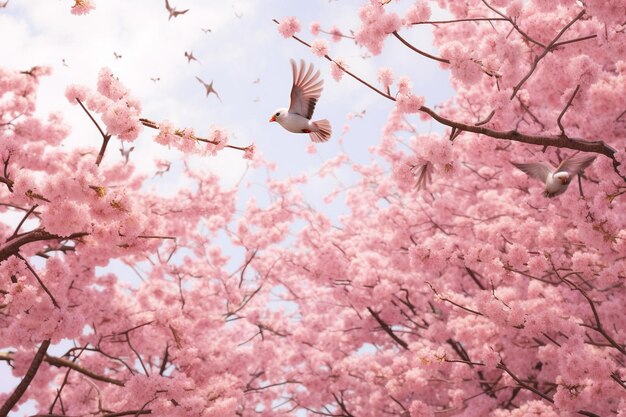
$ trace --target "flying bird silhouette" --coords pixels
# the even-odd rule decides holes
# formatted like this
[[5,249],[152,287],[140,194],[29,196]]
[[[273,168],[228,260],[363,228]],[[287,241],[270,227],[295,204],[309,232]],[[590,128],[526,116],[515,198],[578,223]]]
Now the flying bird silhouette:
[[189,63],[193,60],[199,62],[200,62],[193,54],[193,52],[186,52],[185,50],[184,55],[188,60],[188,64]]
[[122,55],[117,53],[115,51],[113,52],[114,54],[115,59],[121,59],[122,57]]
[[156,82],[160,81],[160,77],[151,77],[150,80],[156,83]]
[[202,31],[206,34],[212,32],[212,29],[210,28],[206,28],[208,29],[201,28]]
[[197,76],[195,78],[205,87],[206,91],[206,97],[208,97],[211,93],[215,94],[219,101],[222,102],[222,101],[218,93],[214,88],[213,85],[213,80],[209,83],[207,83],[201,79]]
[[169,14],[168,20],[171,20],[172,17],[176,18],[180,15],[184,14],[190,10],[188,9],[182,11],[178,11],[174,8],[176,7],[171,7],[168,0],[165,0],[165,6]]
[[543,182],[545,186],[544,192],[544,196],[551,198],[564,193],[567,189],[573,177],[580,174],[595,160],[596,156],[588,156],[580,155],[568,159],[564,159],[556,168],[550,167],[543,163],[520,163],[510,162],[516,167],[528,175],[529,177],[537,179]]
[[330,137],[332,133],[331,125],[327,119],[312,121],[310,120],[313,114],[317,102],[323,89],[323,80],[321,79],[319,70],[313,74],[314,69],[313,65],[309,64],[308,68],[303,60],[300,61],[299,69],[295,61],[291,59],[293,82],[290,95],[290,108],[278,108],[268,121],[278,123],[287,130],[294,133],[307,133],[313,142],[326,142]]

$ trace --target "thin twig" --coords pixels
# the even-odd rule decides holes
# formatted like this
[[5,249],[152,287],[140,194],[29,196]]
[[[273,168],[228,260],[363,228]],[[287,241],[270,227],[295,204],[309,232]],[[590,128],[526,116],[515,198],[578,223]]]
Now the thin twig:
[[28,262],[20,253],[16,253],[15,256],[16,256],[23,261],[27,268],[33,275],[36,279],[42,288],[44,290],[51,300],[55,308],[61,309],[60,308],[60,307],[56,300],[52,294],[40,278],[36,272],[31,266]]
[[[145,118],[140,118],[139,120],[142,125],[152,129],[159,130],[160,126],[155,122]],[[195,141],[217,145],[219,144],[219,142],[210,140],[205,138],[198,137],[194,135],[190,135],[188,138]],[[245,151],[249,147],[241,147],[233,145],[227,144],[224,147],[238,150]],[[184,138],[184,130],[178,130],[178,129],[173,132],[173,134],[179,137]]]
[[82,108],[87,114],[98,130],[102,136],[103,140],[101,147],[96,160],[96,165],[99,166],[103,158],[106,148],[111,137],[110,133],[105,133],[97,122],[91,114],[83,104],[79,98],[76,98],[76,100]]
[[427,53],[415,47],[398,34],[396,30],[391,33],[402,43],[410,49],[419,54],[430,59],[440,62],[448,64],[452,63],[450,61],[450,60],[443,58],[437,57],[433,55]]
[[571,105],[574,98],[578,92],[580,88],[580,85],[577,85],[574,91],[570,97],[566,105],[560,114],[557,119],[557,125],[559,126],[561,133],[562,136],[566,137],[565,131],[563,125],[561,124],[561,120],[564,115],[568,109]]
[[15,230],[11,236],[7,239],[7,241],[18,235],[19,230],[29,216],[29,215],[33,213],[34,211],[38,206],[37,204],[34,204],[23,217],[17,226]]

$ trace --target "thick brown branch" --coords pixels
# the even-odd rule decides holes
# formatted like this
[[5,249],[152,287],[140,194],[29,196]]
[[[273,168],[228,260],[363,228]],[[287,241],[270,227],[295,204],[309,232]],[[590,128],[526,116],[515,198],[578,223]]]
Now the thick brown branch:
[[50,343],[49,339],[42,342],[29,367],[24,377],[9,398],[8,398],[0,409],[0,417],[6,417],[11,409],[15,406],[25,392],[35,376],[43,360]]
[[66,237],[64,237],[52,234],[46,231],[42,228],[38,228],[19,235],[8,240],[4,245],[0,246],[0,262],[1,262],[7,259],[11,256],[16,255],[21,247],[26,244],[39,241],[51,240],[76,239],[87,235],[88,233],[81,232],[72,234]]
[[509,140],[529,144],[556,147],[601,154],[613,159],[616,151],[611,147],[602,141],[588,141],[577,138],[566,138],[559,135],[533,135],[525,134],[515,130],[505,131],[499,131],[484,127],[467,124],[454,121],[441,116],[426,106],[422,106],[419,110],[429,115],[442,124],[452,127],[470,132],[485,135],[497,139]]

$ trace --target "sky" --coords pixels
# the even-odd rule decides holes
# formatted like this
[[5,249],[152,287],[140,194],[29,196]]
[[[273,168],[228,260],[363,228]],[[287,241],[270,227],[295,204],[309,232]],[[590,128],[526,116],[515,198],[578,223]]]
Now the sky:
[[[171,6],[188,12],[170,20],[162,0],[96,0],[96,9],[84,16],[71,15],[71,0],[10,0],[6,8],[0,9],[0,63],[10,69],[25,70],[37,65],[52,66],[53,74],[42,79],[38,95],[38,112],[43,118],[52,111],[61,113],[73,131],[63,146],[100,146],[101,138],[93,125],[79,107],[70,105],[64,95],[66,86],[75,83],[95,88],[98,72],[107,66],[142,103],[144,117],[157,121],[168,120],[178,127],[192,127],[199,136],[206,135],[212,125],[221,126],[229,132],[229,143],[240,146],[251,144],[277,167],[271,178],[284,178],[289,175],[307,174],[311,177],[304,193],[313,207],[337,214],[342,207],[324,208],[323,197],[335,187],[334,178],[319,178],[316,173],[325,161],[344,151],[355,161],[365,163],[371,159],[367,148],[378,143],[382,128],[393,104],[348,77],[337,83],[330,75],[330,64],[293,39],[285,39],[278,32],[273,20],[295,15],[302,24],[301,38],[309,42],[316,38],[309,31],[310,22],[316,21],[326,30],[336,25],[346,34],[360,26],[357,10],[367,0],[171,0]],[[415,93],[426,97],[426,105],[433,107],[452,96],[448,73],[437,64],[411,52],[394,38],[387,40],[382,54],[374,57],[348,39],[333,44],[327,35],[319,35],[330,42],[330,56],[343,58],[354,73],[376,85],[378,68],[391,66],[397,76],[407,75],[412,79]],[[312,62],[321,72],[326,84],[313,118],[328,118],[333,126],[333,136],[329,142],[315,146],[316,153],[308,152],[309,136],[289,133],[268,120],[276,108],[288,107],[291,84],[290,58]],[[240,151],[226,149],[214,157],[195,157],[193,163],[218,174],[225,187],[243,184],[237,198],[244,202],[266,178],[267,173],[248,169]],[[152,142],[153,132],[145,128],[129,158],[141,173],[154,174],[156,158],[172,162],[172,169],[155,189],[164,194],[173,193],[182,183],[180,153]],[[424,25],[400,33],[420,49],[435,53],[429,28]],[[102,163],[107,164],[121,159],[119,140],[113,139]],[[0,392],[16,382],[4,364],[0,364]],[[213,83],[222,101],[212,95],[205,97],[204,87],[196,80],[196,76]],[[421,132],[440,131],[441,127],[415,120]],[[387,6],[402,11],[411,5],[411,1],[394,1]],[[198,61],[187,62],[184,52],[192,52]],[[10,416],[29,415],[27,408]],[[364,116],[349,119],[349,114],[360,114]],[[346,124],[350,130],[341,135]],[[435,12],[433,18],[444,16]]]

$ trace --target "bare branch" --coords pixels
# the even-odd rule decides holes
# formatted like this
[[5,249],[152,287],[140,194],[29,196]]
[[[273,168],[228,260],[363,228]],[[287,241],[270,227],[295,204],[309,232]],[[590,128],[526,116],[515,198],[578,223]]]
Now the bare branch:
[[52,234],[46,231],[42,228],[38,228],[19,235],[7,241],[4,245],[0,246],[0,262],[1,262],[18,253],[19,249],[26,244],[39,241],[52,240],[77,239],[89,234],[84,232],[75,233],[65,237]]

